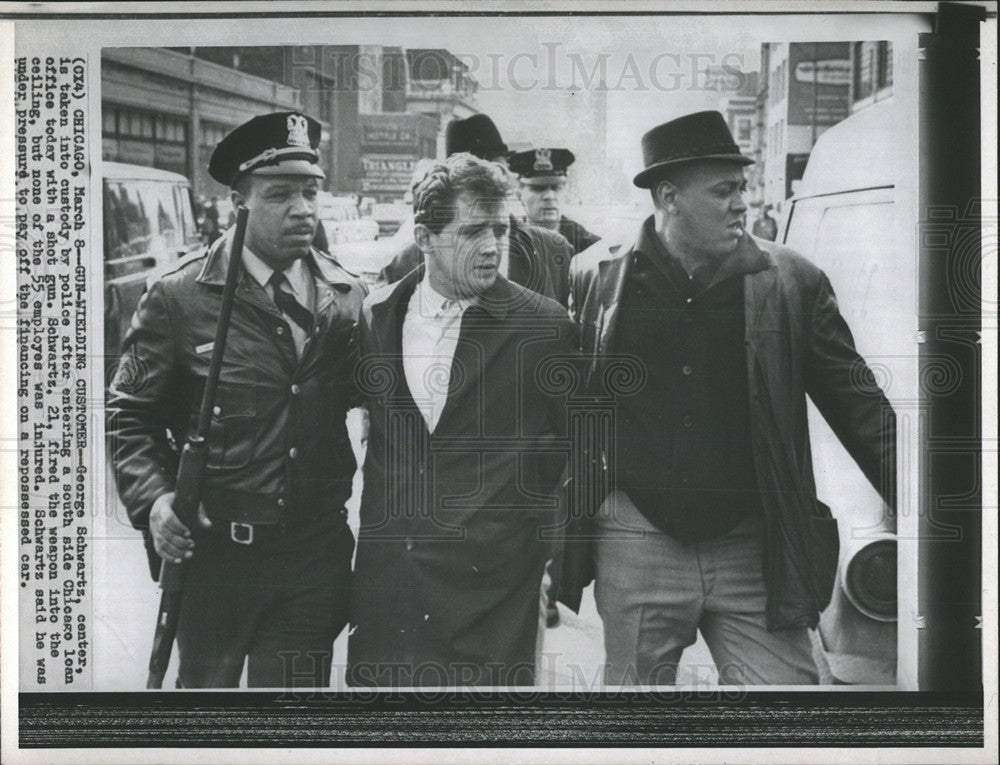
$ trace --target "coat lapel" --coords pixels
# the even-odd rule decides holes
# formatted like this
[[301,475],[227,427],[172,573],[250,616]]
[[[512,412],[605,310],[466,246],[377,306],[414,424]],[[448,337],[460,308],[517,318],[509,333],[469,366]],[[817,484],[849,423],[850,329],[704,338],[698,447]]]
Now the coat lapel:
[[776,287],[777,279],[777,269],[766,254],[761,253],[767,262],[767,267],[746,275],[744,279],[745,339],[752,343],[757,332],[780,329],[775,323],[779,317],[774,309],[769,310],[767,306]]
[[447,400],[434,433],[459,432],[466,436],[468,428],[456,428],[451,421],[457,417],[465,417],[467,423],[470,413],[480,413],[485,410],[483,397],[486,383],[483,377],[486,364],[499,353],[502,345],[509,339],[509,333],[501,330],[515,295],[510,281],[499,276],[491,288],[484,294],[479,302],[466,310],[462,317],[459,338],[452,361]]
[[598,354],[609,353],[613,347],[620,304],[629,269],[634,248],[634,244],[625,250],[606,260],[601,261],[598,265],[599,281],[598,287],[601,303],[594,352]]
[[410,272],[394,285],[384,298],[371,304],[372,321],[369,330],[372,340],[373,352],[387,359],[396,359],[401,353],[401,329],[410,298],[416,286],[423,277],[424,265]]

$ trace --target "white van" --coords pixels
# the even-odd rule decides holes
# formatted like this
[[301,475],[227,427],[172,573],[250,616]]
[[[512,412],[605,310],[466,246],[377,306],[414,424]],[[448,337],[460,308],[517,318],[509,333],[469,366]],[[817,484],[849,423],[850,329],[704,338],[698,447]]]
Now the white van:
[[[785,203],[777,238],[823,269],[831,280],[841,312],[852,331],[858,351],[865,358],[896,411],[898,427],[903,429],[904,409],[916,400],[917,238],[905,235],[903,195],[900,176],[909,163],[899,153],[904,145],[894,127],[892,99],[870,106],[829,129],[816,143],[795,196]],[[818,497],[831,506],[839,523],[841,539],[840,571],[832,602],[821,617],[819,633],[833,682],[894,685],[897,678],[897,520],[858,468],[811,402],[809,420]],[[908,457],[900,449],[900,464]],[[907,499],[901,491],[899,508]]]

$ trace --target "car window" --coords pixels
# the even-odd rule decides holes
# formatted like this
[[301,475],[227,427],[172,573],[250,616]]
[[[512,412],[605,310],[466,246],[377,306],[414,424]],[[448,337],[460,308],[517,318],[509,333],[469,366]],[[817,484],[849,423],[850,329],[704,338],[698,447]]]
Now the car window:
[[105,248],[108,259],[114,259],[142,255],[168,249],[181,249],[184,245],[184,229],[174,192],[173,184],[148,181],[108,182],[105,186],[105,203],[109,213],[105,226],[106,240],[110,245]]
[[185,241],[192,240],[196,235],[196,229],[191,201],[190,194],[187,188],[176,184],[173,189],[176,208],[179,213],[179,218],[181,229],[181,238]]

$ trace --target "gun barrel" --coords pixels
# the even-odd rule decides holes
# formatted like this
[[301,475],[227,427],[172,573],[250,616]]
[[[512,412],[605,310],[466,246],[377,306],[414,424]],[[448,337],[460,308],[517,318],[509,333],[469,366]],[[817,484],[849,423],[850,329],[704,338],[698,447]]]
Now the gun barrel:
[[[212,357],[208,371],[196,431],[189,436],[182,451],[176,482],[173,511],[185,526],[192,530],[196,527],[207,456],[207,437],[225,350],[226,341],[240,272],[244,239],[248,220],[248,209],[241,205],[237,214],[237,220],[216,331]],[[160,573],[161,599],[150,657],[147,689],[160,689],[170,660],[178,624],[184,584],[185,562],[164,561]]]

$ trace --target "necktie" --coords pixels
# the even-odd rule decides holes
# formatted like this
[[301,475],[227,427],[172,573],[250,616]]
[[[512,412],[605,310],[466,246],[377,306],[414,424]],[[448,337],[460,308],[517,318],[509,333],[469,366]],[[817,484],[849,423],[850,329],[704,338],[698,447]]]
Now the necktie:
[[313,319],[312,313],[298,302],[293,295],[283,289],[283,285],[288,282],[283,272],[274,271],[269,281],[273,289],[273,300],[278,309],[290,318],[308,335],[312,331]]

